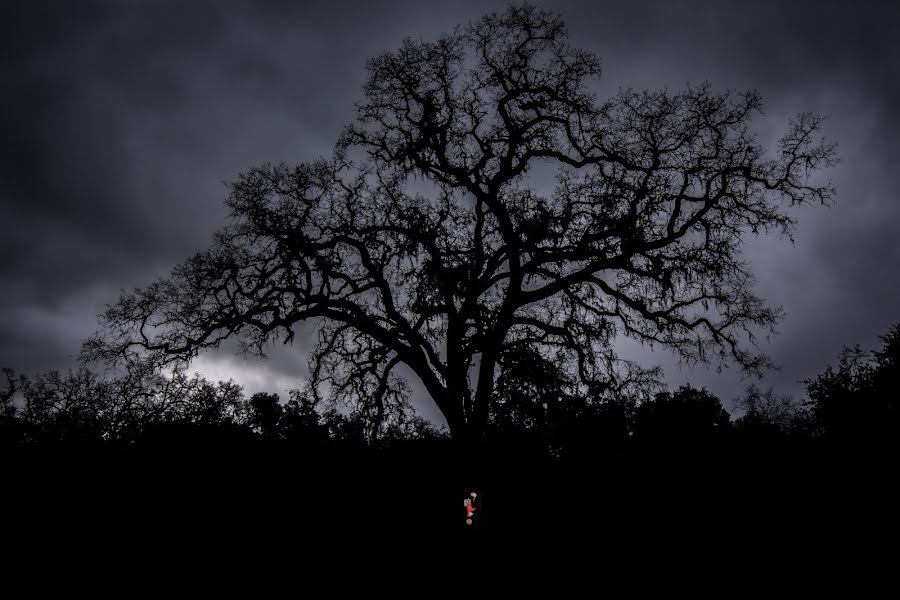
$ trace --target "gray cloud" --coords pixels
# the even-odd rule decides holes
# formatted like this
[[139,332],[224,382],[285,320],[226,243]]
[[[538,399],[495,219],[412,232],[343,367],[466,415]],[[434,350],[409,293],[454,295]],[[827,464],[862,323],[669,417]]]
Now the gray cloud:
[[[0,364],[27,370],[68,368],[104,303],[114,301],[119,289],[147,283],[207,244],[211,233],[224,221],[224,182],[249,166],[268,161],[304,161],[329,152],[342,126],[352,118],[368,58],[397,46],[404,35],[432,38],[456,24],[504,7],[502,2],[297,2],[60,2],[23,2],[7,11],[0,26],[0,71],[5,75],[0,113]],[[763,140],[776,135],[793,112],[812,111],[830,115],[827,133],[840,142],[842,163],[829,174],[840,191],[834,208],[799,208],[796,245],[769,238],[749,241],[747,256],[759,278],[759,293],[789,314],[767,349],[784,368],[767,379],[783,391],[801,394],[800,379],[814,376],[845,343],[870,344],[898,318],[900,287],[895,276],[900,255],[900,175],[892,162],[900,153],[900,45],[893,38],[899,10],[887,2],[646,2],[574,2],[544,3],[566,15],[573,43],[593,49],[603,58],[604,74],[597,93],[612,93],[619,87],[671,87],[708,80],[717,88],[757,88],[763,95],[768,111],[757,123]],[[308,341],[301,340],[262,366],[223,354],[204,359],[212,373],[233,372],[251,388],[303,376]],[[669,356],[627,346],[643,362],[664,364],[670,379],[706,385],[727,400],[744,385],[734,372],[679,371]]]

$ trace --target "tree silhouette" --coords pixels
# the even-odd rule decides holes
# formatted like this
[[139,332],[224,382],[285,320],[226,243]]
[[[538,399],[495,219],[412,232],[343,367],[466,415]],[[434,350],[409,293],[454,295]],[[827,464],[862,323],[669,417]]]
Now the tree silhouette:
[[496,426],[512,429],[529,429],[546,425],[554,413],[560,412],[560,404],[570,406],[575,403],[565,395],[570,379],[565,372],[557,366],[545,360],[541,355],[530,348],[525,347],[516,352],[507,352],[501,362],[491,409],[490,420]]
[[806,381],[809,400],[808,409],[814,432],[833,442],[844,446],[860,448],[883,444],[896,445],[900,428],[900,407],[898,401],[900,384],[900,324],[895,324],[881,339],[883,343],[881,349],[870,353],[864,351],[857,345],[844,348],[840,354],[837,370],[829,366],[814,379]]
[[277,394],[265,393],[260,392],[253,395],[248,401],[249,407],[249,422],[254,429],[265,437],[273,437],[277,434],[278,426],[284,411]]
[[730,421],[729,415],[722,406],[720,400],[705,389],[697,389],[686,384],[674,392],[662,392],[652,401],[641,404],[637,409],[635,426],[637,435],[642,438],[651,439],[653,443],[670,444],[673,449],[685,444],[705,442],[712,438],[719,436],[728,429]]
[[[398,50],[373,58],[356,120],[343,133],[333,157],[295,166],[267,165],[249,170],[230,186],[231,223],[216,234],[213,246],[177,267],[168,278],[124,294],[103,314],[101,331],[84,345],[86,359],[147,360],[159,365],[183,362],[233,336],[248,350],[262,354],[273,340],[292,341],[297,323],[315,321],[318,341],[310,356],[310,391],[350,405],[377,425],[405,404],[409,391],[402,374],[413,372],[446,418],[454,439],[480,440],[492,412],[499,363],[526,350],[571,373],[571,387],[601,395],[639,372],[612,352],[618,334],[672,350],[686,361],[734,361],[750,371],[764,367],[768,360],[752,347],[754,330],[771,328],[780,315],[754,295],[752,276],[739,254],[744,235],[774,230],[790,236],[794,222],[785,209],[795,204],[829,201],[831,188],[809,182],[809,175],[832,163],[834,147],[819,138],[820,118],[804,113],[791,123],[774,157],[769,157],[748,126],[762,104],[755,91],[714,93],[707,84],[678,92],[625,90],[603,101],[591,89],[601,65],[593,53],[570,46],[562,18],[526,4],[455,29],[434,42],[406,39]],[[555,184],[543,185],[543,172],[555,174]]]
[[743,396],[736,398],[734,402],[736,408],[745,412],[735,423],[742,428],[753,428],[766,429],[776,432],[788,432],[795,423],[799,407],[791,395],[777,394],[772,386],[763,392],[755,383],[747,387]]

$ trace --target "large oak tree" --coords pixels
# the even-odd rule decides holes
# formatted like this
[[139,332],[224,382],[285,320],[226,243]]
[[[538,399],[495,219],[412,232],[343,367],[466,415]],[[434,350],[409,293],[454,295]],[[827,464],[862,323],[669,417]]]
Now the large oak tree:
[[311,389],[352,404],[377,422],[409,393],[401,373],[414,373],[446,418],[453,437],[472,441],[484,435],[500,369],[515,357],[529,356],[565,369],[578,389],[600,394],[628,377],[612,348],[619,334],[672,350],[687,361],[727,361],[755,371],[767,364],[753,343],[753,333],[770,329],[780,316],[754,293],[752,276],[739,251],[748,233],[792,233],[791,205],[829,201],[831,188],[809,182],[812,173],[832,163],[834,147],[820,139],[820,118],[803,113],[790,123],[775,153],[767,153],[749,127],[761,104],[757,93],[714,92],[707,84],[677,92],[625,90],[603,100],[592,89],[601,71],[596,55],[570,46],[560,17],[524,4],[457,29],[433,42],[406,39],[398,50],[372,59],[357,117],[342,135],[333,157],[293,166],[267,165],[249,170],[231,185],[228,203],[232,218],[210,246],[152,285],[126,293],[103,314],[101,331],[84,346],[87,358],[183,362],[233,336],[261,354],[273,340],[292,341],[298,323],[314,321],[318,339],[310,357]]

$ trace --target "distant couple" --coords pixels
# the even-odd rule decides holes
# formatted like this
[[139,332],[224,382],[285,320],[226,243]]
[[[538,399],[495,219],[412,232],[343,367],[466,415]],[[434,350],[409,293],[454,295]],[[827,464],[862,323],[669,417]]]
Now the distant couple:
[[464,499],[464,505],[466,512],[466,525],[473,525],[475,522],[476,516],[481,514],[477,512],[481,507],[481,503],[478,497],[478,493],[475,491],[471,491],[468,497]]

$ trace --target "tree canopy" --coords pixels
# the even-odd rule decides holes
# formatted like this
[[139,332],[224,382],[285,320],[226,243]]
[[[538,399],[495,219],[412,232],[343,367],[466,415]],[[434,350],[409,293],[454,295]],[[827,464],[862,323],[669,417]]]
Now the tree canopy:
[[246,350],[263,353],[273,340],[292,341],[299,322],[317,323],[316,343],[310,355],[309,390],[352,405],[378,423],[410,395],[400,367],[416,375],[445,417],[454,437],[474,439],[482,435],[494,407],[497,375],[531,355],[567,373],[567,386],[597,395],[642,373],[616,356],[612,345],[619,334],[672,350],[686,361],[732,361],[751,371],[765,368],[768,359],[752,344],[757,331],[771,329],[780,316],[754,293],[753,277],[740,252],[746,234],[772,232],[790,235],[795,222],[787,209],[796,204],[828,202],[832,189],[809,178],[834,160],[834,146],[820,137],[821,117],[802,113],[790,122],[773,155],[767,152],[749,126],[762,105],[757,92],[716,92],[706,84],[676,92],[623,90],[604,100],[594,90],[601,63],[593,53],[570,46],[566,27],[559,16],[525,4],[460,27],[434,41],[405,40],[398,50],[372,58],[356,118],[341,135],[333,156],[293,166],[265,165],[250,169],[229,186],[230,222],[216,234],[213,244],[155,283],[123,294],[103,315],[101,331],[85,344],[85,358],[170,364],[189,360],[202,350],[236,336]]

